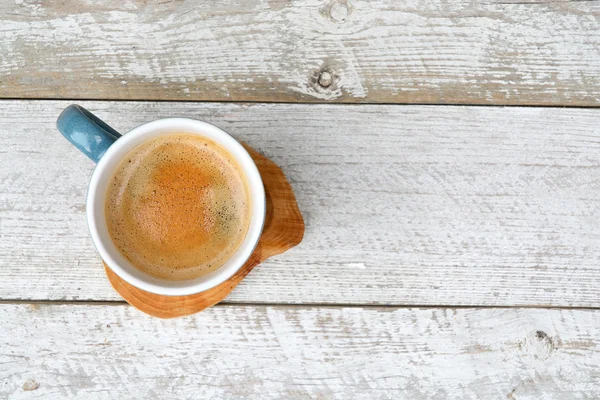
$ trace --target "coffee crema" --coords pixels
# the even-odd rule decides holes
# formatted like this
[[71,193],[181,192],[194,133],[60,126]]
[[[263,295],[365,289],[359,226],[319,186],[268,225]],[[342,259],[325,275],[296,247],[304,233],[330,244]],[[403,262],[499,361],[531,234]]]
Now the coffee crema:
[[222,147],[209,139],[192,134],[178,133],[158,137],[136,147],[121,161],[109,183],[105,205],[107,227],[113,242],[125,258],[140,270],[160,279],[175,280],[185,280],[197,278],[219,268],[233,255],[245,238],[251,218],[250,194],[247,180],[236,160]]

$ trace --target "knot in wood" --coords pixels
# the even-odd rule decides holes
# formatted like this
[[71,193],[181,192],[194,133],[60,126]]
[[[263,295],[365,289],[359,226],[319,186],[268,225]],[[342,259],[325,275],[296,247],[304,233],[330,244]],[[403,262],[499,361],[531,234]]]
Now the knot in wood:
[[339,22],[344,22],[349,14],[349,8],[345,1],[337,1],[330,5],[329,13],[332,20]]
[[541,330],[537,330],[530,333],[522,345],[518,346],[537,360],[547,360],[557,348],[558,344],[558,339],[552,338],[545,332]]
[[32,391],[38,389],[40,385],[38,382],[32,379],[28,380],[27,380],[22,386],[23,391]]
[[330,86],[333,82],[333,78],[332,74],[328,71],[322,71],[319,76],[318,79],[318,84],[322,87],[326,88]]

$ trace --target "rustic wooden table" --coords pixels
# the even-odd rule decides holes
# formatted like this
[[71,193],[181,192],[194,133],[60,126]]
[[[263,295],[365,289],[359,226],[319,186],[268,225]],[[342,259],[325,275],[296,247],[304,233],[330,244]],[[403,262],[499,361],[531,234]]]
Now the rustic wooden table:
[[[8,0],[0,5],[0,398],[93,398],[438,399],[593,399],[600,395],[600,2],[559,1],[391,0],[241,0],[230,2],[137,0],[75,1]],[[87,231],[84,208],[88,179],[95,166],[57,133],[54,123],[62,108],[77,101],[123,132],[151,119],[184,115],[215,123],[280,164],[292,184],[307,225],[302,245],[257,267],[223,303],[195,316],[172,320],[153,319],[125,304],[109,285]]]

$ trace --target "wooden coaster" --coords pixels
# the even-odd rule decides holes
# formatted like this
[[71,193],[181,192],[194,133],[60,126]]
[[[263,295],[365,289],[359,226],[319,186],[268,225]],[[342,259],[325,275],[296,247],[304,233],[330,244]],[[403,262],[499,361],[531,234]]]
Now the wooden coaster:
[[291,187],[282,171],[277,165],[248,146],[245,146],[259,169],[265,187],[266,197],[266,214],[265,223],[262,235],[254,252],[245,264],[230,278],[218,286],[203,292],[186,296],[165,296],[146,292],[131,285],[122,279],[105,264],[105,271],[112,286],[129,304],[150,315],[161,318],[171,318],[189,315],[203,310],[223,300],[244,278],[254,267],[268,258],[286,251],[301,243],[304,232],[304,222]]

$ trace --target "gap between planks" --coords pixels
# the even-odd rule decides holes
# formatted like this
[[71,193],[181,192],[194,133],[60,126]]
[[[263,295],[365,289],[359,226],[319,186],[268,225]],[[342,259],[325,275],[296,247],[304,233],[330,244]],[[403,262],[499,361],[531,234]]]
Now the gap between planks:
[[[341,101],[315,101],[307,102],[301,101],[255,100],[223,100],[215,101],[200,99],[202,100],[152,99],[133,99],[103,98],[99,99],[89,98],[55,98],[43,97],[39,98],[31,97],[1,97],[0,102],[21,101],[47,101],[88,102],[104,102],[133,103],[168,103],[191,104],[233,104],[240,105],[247,104],[252,105],[271,104],[313,106],[332,105],[354,107],[367,106],[408,106],[445,107],[459,107],[506,108],[546,108],[551,109],[555,108],[562,109],[600,109],[600,105],[589,105],[553,104],[547,105],[542,103],[538,104],[533,103],[524,105],[516,104],[454,103],[421,103],[399,102],[375,102],[349,103]],[[594,1],[592,0],[582,0],[585,1]]]
[[[570,310],[593,311],[599,311],[600,307],[569,306],[519,305],[506,306],[500,305],[441,305],[416,304],[396,305],[374,304],[346,303],[305,303],[293,304],[289,303],[257,302],[245,302],[241,303],[229,302],[222,302],[210,307],[227,307],[231,308],[242,307],[267,307],[271,308],[324,309],[349,308],[378,310],[401,309],[422,309],[426,310],[433,309],[481,310],[486,309],[517,309],[526,310],[530,309],[553,310]],[[42,300],[0,299],[0,306],[9,305],[67,305],[116,306],[129,305],[126,301],[88,300]]]

